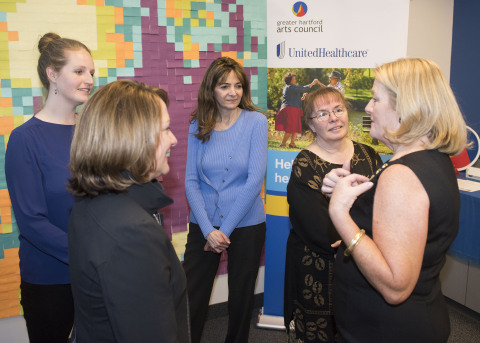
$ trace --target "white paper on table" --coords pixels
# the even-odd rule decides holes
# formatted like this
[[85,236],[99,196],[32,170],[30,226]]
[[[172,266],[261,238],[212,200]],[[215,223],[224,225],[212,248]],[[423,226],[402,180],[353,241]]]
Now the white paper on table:
[[470,192],[480,191],[480,182],[475,181],[471,180],[457,179],[458,183],[459,189]]

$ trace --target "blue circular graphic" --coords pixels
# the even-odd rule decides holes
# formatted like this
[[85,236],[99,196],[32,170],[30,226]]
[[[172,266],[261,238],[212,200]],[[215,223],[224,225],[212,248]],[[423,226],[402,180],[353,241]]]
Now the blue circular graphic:
[[296,17],[302,17],[307,13],[308,9],[307,5],[303,2],[299,1],[294,4],[292,8],[292,11]]

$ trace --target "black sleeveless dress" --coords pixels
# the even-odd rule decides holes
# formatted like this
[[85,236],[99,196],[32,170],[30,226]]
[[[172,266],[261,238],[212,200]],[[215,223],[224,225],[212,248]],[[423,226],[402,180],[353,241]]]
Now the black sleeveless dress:
[[409,154],[391,162],[387,162],[373,179],[374,187],[359,197],[352,208],[350,214],[359,227],[365,229],[368,236],[372,238],[372,225],[373,199],[381,172],[393,164],[401,164],[410,168],[420,180],[427,193],[430,203],[428,222],[428,235],[419,279],[410,297],[400,305],[389,305],[361,274],[352,257],[344,257],[344,246],[339,249],[335,263],[334,304],[334,312],[339,334],[339,342],[364,342],[387,343],[401,342],[436,343],[447,342],[450,331],[449,316],[440,287],[439,274],[445,262],[447,252],[459,229],[460,197],[455,173],[449,156],[434,150],[426,150]]

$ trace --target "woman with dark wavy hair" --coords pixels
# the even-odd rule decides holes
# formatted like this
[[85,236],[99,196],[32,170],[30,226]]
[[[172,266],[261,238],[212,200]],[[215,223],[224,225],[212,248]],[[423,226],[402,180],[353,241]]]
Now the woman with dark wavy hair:
[[198,93],[198,105],[193,114],[189,131],[185,186],[187,198],[191,209],[189,229],[183,266],[186,272],[192,328],[192,343],[200,342],[214,280],[222,252],[226,251],[228,255],[228,276],[229,294],[228,298],[229,320],[226,342],[247,342],[254,299],[254,290],[265,234],[265,218],[264,205],[260,195],[266,170],[268,124],[265,116],[251,102],[249,82],[245,72],[238,62],[228,57],[222,57],[215,60],[206,71]]

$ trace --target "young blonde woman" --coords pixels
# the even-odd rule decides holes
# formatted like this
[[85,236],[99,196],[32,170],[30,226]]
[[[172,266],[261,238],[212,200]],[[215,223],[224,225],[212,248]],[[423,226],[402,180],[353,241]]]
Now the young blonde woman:
[[67,229],[69,216],[74,200],[65,187],[70,176],[68,165],[70,158],[70,146],[76,119],[76,107],[86,102],[93,87],[94,63],[89,50],[85,45],[78,41],[61,37],[53,33],[47,33],[40,40],[38,44],[40,55],[37,68],[40,79],[47,92],[45,106],[27,122],[13,130],[9,139],[6,153],[5,168],[8,189],[20,233],[20,249],[21,301],[27,326],[30,342],[66,342],[72,328],[74,312],[68,267]]

